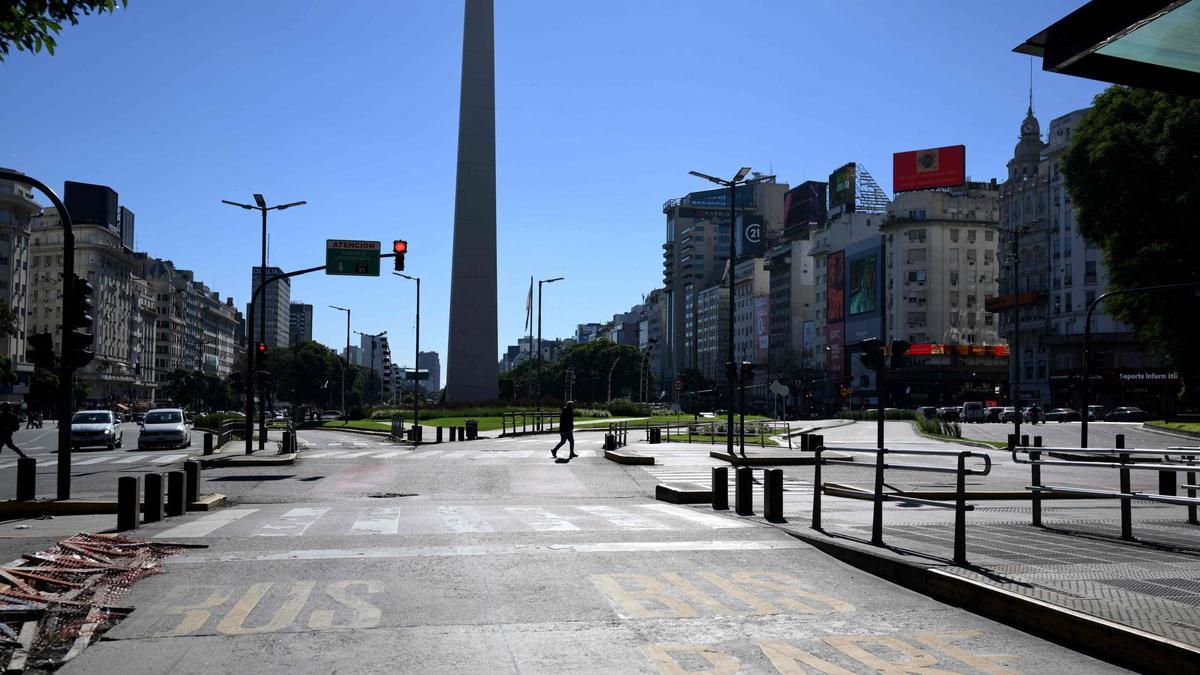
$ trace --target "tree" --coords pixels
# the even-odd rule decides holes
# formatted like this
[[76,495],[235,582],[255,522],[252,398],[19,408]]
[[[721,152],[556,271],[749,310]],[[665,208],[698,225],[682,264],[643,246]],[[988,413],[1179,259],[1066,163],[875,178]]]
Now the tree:
[[[1196,261],[1200,259],[1200,240],[1195,235],[1195,218],[1200,209],[1200,100],[1114,85],[1095,98],[1092,108],[1079,123],[1061,167],[1075,203],[1080,234],[1101,248],[1109,277],[1108,290],[1200,281]],[[1200,325],[1200,300],[1191,292],[1119,295],[1105,301],[1105,309],[1118,319],[1132,326],[1138,338],[1167,361],[1183,378],[1185,399],[1193,406],[1200,401],[1200,353],[1191,342]]]
[[[53,56],[57,43],[57,35],[61,32],[64,21],[76,26],[80,15],[111,13],[115,13],[118,8],[118,0],[9,0],[0,11],[0,61],[4,60],[12,47],[37,54],[43,47]],[[125,7],[127,0],[119,0],[119,7]]]

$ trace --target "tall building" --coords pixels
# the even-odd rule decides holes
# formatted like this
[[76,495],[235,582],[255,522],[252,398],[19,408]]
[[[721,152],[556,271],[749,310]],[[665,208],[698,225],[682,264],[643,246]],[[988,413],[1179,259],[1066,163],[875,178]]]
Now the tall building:
[[313,309],[312,304],[290,303],[289,335],[289,346],[293,347],[303,342],[312,341]]
[[[1087,308],[1095,298],[1109,290],[1101,250],[1081,236],[1076,223],[1073,203],[1060,170],[1061,158],[1069,146],[1072,133],[1088,109],[1077,110],[1051,120],[1047,143],[1042,141],[1039,123],[1030,106],[1021,124],[1019,140],[1008,164],[1008,178],[1001,188],[1000,207],[1001,250],[1018,264],[1004,267],[999,292],[986,308],[999,316],[999,330],[1013,350],[1009,378],[1020,376],[1020,400],[1046,407],[1079,407],[1083,368],[1082,339]],[[1108,315],[1100,304],[1092,317],[1093,352],[1098,354],[1098,368],[1093,367],[1089,403],[1108,406],[1135,405],[1159,414],[1173,411],[1180,381],[1159,357],[1142,348],[1131,328]],[[1020,312],[1020,332],[1016,332],[1015,310]]]
[[[256,341],[264,341],[271,348],[289,347],[291,313],[290,306],[290,279],[280,279],[271,283],[260,293],[255,306],[255,314],[253,318]],[[252,271],[251,293],[258,288],[263,277],[263,268],[255,266]],[[267,267],[265,278],[269,278],[274,275],[282,274],[283,270],[277,267]],[[265,305],[266,326],[262,326],[263,309],[259,309]]]
[[495,115],[494,38],[494,0],[465,0],[464,34],[456,180],[447,373],[447,400],[474,401],[495,400],[498,396],[497,333]]
[[425,381],[424,386],[427,392],[438,392],[441,388],[441,367],[439,354],[435,351],[423,351],[418,353],[418,358],[417,369],[424,369],[429,371],[429,379]]
[[156,303],[150,282],[140,276],[134,276],[131,281],[132,295],[129,323],[130,356],[133,375],[128,400],[136,402],[153,402],[156,397],[158,374],[154,366],[156,339],[155,323],[158,317]]
[[[666,240],[664,244],[664,273],[663,277],[667,324],[663,331],[665,343],[658,346],[667,354],[672,377],[684,369],[697,367],[696,320],[698,294],[724,277],[731,244],[729,189],[717,189],[693,193],[664,203],[663,212],[666,217]],[[788,185],[767,181],[756,185],[737,187],[735,194],[735,214],[738,219],[759,225],[761,243],[777,238],[785,227],[784,195],[788,190]],[[742,250],[739,255],[754,257],[760,252]]]
[[728,314],[729,292],[726,285],[712,285],[702,290],[697,294],[695,354],[695,367],[705,379],[714,382],[721,388],[727,380],[725,368],[728,346]]
[[29,248],[31,220],[41,207],[35,200],[29,185],[0,180],[0,301],[12,312],[14,335],[0,337],[0,353],[10,358],[18,377],[17,385],[0,385],[0,399],[19,403],[28,389],[33,367],[26,359],[28,310]]

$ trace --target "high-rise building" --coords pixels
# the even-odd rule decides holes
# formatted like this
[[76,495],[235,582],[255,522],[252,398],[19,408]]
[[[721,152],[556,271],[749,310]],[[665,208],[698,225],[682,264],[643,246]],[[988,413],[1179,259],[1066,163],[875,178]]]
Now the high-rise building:
[[[290,278],[273,281],[261,292],[256,300],[254,321],[255,341],[263,341],[271,348],[289,347],[291,311],[290,306]],[[263,268],[255,266],[252,270],[251,294],[259,286],[263,277]],[[274,275],[282,274],[283,270],[277,267],[267,267],[265,278],[269,278]],[[261,325],[265,307],[266,326]]]
[[289,346],[293,347],[303,342],[312,341],[313,309],[312,304],[290,303]]
[[425,381],[423,385],[428,392],[438,392],[441,388],[441,367],[439,354],[435,351],[423,351],[418,353],[418,358],[417,369],[429,370],[429,379]]
[[465,0],[465,14],[456,179],[446,397],[453,401],[480,401],[497,399],[498,393],[497,340],[495,104],[494,49],[494,0]]
[[18,377],[17,385],[0,385],[0,399],[19,403],[27,392],[34,367],[26,361],[29,271],[28,267],[31,220],[41,207],[34,199],[31,189],[28,185],[0,180],[0,301],[12,312],[14,334],[0,337],[0,353],[10,358]]

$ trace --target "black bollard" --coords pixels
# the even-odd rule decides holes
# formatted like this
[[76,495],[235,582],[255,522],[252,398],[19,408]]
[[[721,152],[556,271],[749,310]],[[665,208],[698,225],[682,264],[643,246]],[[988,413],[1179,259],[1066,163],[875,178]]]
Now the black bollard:
[[214,447],[213,440],[213,436],[211,432],[205,432],[203,439],[203,454],[207,456],[213,454]]
[[415,442],[419,444],[423,442],[423,426],[419,425],[414,425],[413,429],[414,433],[414,438]]
[[735,474],[735,512],[739,515],[754,515],[752,502],[753,470],[749,467],[743,466],[736,469]]
[[726,510],[729,508],[728,495],[728,467],[712,467],[711,473],[712,475],[712,508],[715,510]]
[[457,428],[452,425],[449,429],[449,442],[455,442],[457,435]]
[[184,514],[186,508],[186,504],[184,499],[185,485],[185,474],[181,471],[172,471],[167,473],[167,492],[165,512],[168,517],[180,516]]
[[136,476],[123,476],[118,478],[118,514],[117,531],[125,531],[135,529],[139,526],[140,504],[140,478]]
[[468,437],[465,426],[461,426],[458,428],[458,432],[460,440],[472,440]]
[[184,463],[185,483],[184,495],[185,503],[189,505],[199,500],[200,465],[198,461],[187,461]]
[[436,429],[436,443],[443,443],[443,427],[439,426]]
[[783,518],[783,475],[780,469],[765,470],[764,485],[764,518],[771,522],[781,522]]
[[144,496],[143,523],[157,522],[163,518],[164,487],[162,474],[150,473],[144,476]]
[[810,434],[806,433],[800,434],[801,446],[801,451],[806,452],[810,451],[810,441],[809,443]]
[[22,457],[17,460],[17,482],[16,497],[17,501],[30,501],[35,499],[36,489],[36,459],[28,457]]
[[281,446],[280,450],[281,450],[280,454],[285,454],[290,452],[290,448],[292,441],[292,432],[284,430],[283,433]]

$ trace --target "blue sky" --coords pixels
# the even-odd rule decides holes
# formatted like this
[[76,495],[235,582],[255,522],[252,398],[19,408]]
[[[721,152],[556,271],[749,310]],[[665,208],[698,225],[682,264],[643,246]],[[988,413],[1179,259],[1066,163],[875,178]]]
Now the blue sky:
[[[726,175],[746,164],[794,185],[858,160],[890,191],[891,152],[965,143],[968,172],[973,179],[1002,178],[1027,102],[1029,59],[1010,52],[1015,45],[1081,4],[1082,0],[855,2],[616,0],[597,2],[500,0],[496,13],[500,348],[521,334],[529,278],[567,277],[546,290],[544,336],[569,336],[578,322],[607,320],[662,283],[663,201],[708,187],[687,170]],[[408,239],[407,273],[422,275],[422,347],[445,354],[463,3],[453,0],[318,2],[130,2],[128,9],[65,28],[57,55],[14,53],[0,68],[2,138],[0,165],[29,173],[58,188],[65,179],[108,184],[137,215],[137,246],[192,270],[209,285],[244,305],[260,250],[257,215],[219,203],[262,192],[271,203],[306,199],[310,205],[271,215],[271,263],[289,269],[322,264],[326,238]],[[381,278],[303,277],[293,280],[293,299],[315,305],[314,338],[336,347],[344,343],[344,316],[326,305],[351,306],[355,331],[388,331],[397,363],[410,364],[413,346],[413,287],[387,269]],[[1044,129],[1050,118],[1087,105],[1101,84],[1042,72],[1034,72],[1035,107]]]

